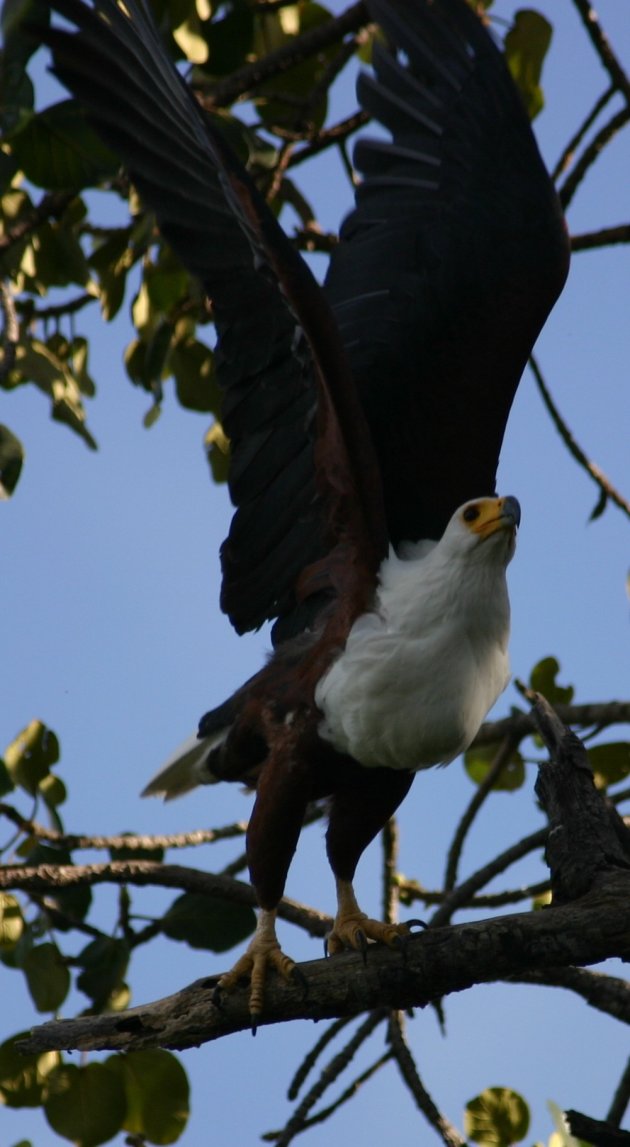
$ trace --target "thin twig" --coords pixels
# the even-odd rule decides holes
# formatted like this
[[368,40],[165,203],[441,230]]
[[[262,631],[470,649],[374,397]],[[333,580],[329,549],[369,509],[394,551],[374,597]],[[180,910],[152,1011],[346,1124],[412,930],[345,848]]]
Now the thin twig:
[[446,1147],[465,1147],[465,1141],[457,1130],[439,1110],[421,1080],[414,1060],[405,1037],[403,1014],[399,1011],[391,1013],[388,1029],[388,1038],[403,1081],[407,1086],[419,1109],[441,1138]]
[[348,33],[354,33],[370,19],[364,2],[360,0],[339,16],[299,36],[294,37],[286,44],[255,61],[240,68],[214,86],[211,92],[204,95],[203,102],[208,109],[229,105],[238,98],[253,90],[266,80],[282,73],[303,60],[342,40]]
[[603,149],[630,120],[630,107],[623,107],[602,127],[585,150],[573,169],[558,191],[560,201],[565,212],[566,212],[579,186],[590,168],[598,159]]
[[319,1057],[332,1040],[350,1023],[354,1020],[354,1016],[345,1016],[332,1022],[322,1034],[308,1053],[295,1073],[288,1088],[287,1096],[289,1100],[295,1100],[303,1084]]
[[499,746],[492,763],[484,779],[477,787],[473,796],[456,829],[447,857],[447,862],[444,880],[444,888],[446,892],[451,891],[456,882],[461,855],[466,837],[479,811],[491,792],[496,782],[507,765],[518,745],[518,741],[511,737],[506,737]]
[[608,73],[615,88],[621,92],[628,104],[630,104],[630,80],[620,63],[600,23],[597,15],[589,0],[572,0],[580,15],[588,35],[604,67]]
[[[543,895],[550,890],[550,880],[546,880],[514,889],[508,889],[501,892],[475,896],[460,904],[461,908],[484,910],[518,903],[528,900],[532,900]],[[438,905],[443,904],[449,894],[443,891],[428,890],[423,888],[416,881],[398,878],[400,900],[405,904],[411,904],[415,899],[427,905]]]
[[319,1078],[295,1110],[282,1131],[272,1135],[278,1147],[287,1147],[297,1134],[304,1130],[309,1113],[315,1104],[346,1068],[352,1060],[357,1051],[372,1033],[384,1020],[388,1014],[387,1009],[377,1009],[369,1014],[362,1024],[357,1028],[353,1036],[322,1072]]
[[596,101],[591,111],[566,145],[551,174],[551,178],[555,183],[570,165],[577,149],[590,128],[616,92],[615,86],[611,85]]
[[[0,889],[13,889],[28,892],[53,894],[56,889],[93,885],[101,883],[146,885],[180,889],[227,899],[235,903],[257,906],[255,892],[249,884],[226,877],[179,865],[168,865],[146,861],[113,861],[107,864],[79,865],[0,866]],[[278,915],[316,937],[324,937],[332,925],[331,917],[284,897],[278,908]]]
[[507,868],[530,853],[544,846],[548,833],[548,828],[544,827],[524,838],[507,849],[474,873],[469,878],[453,889],[434,914],[430,922],[431,926],[442,926],[449,923],[454,911],[468,903],[474,893]]
[[531,355],[529,363],[544,403],[557,430],[570,453],[587,473],[598,487],[603,497],[609,499],[630,518],[630,503],[619,493],[596,463],[590,461],[575,439],[559,412],[546,385],[536,359]]
[[127,849],[133,851],[192,847],[217,841],[243,836],[247,830],[247,822],[238,822],[215,829],[200,829],[185,833],[158,835],[139,834],[95,835],[60,833],[23,816],[9,804],[0,801],[0,814],[17,826],[24,833],[37,839],[56,844],[69,851],[78,850],[114,850]]
[[629,1102],[630,1102],[630,1060],[629,1058],[616,1089],[608,1112],[605,1119],[616,1126],[620,1126]]
[[571,251],[576,252],[602,248],[608,246],[630,242],[630,223],[602,229],[598,231],[571,236]]

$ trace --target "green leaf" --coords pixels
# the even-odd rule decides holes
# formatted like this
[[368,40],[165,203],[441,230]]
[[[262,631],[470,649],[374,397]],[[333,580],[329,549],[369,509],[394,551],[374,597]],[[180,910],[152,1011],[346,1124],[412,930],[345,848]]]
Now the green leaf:
[[36,793],[40,782],[48,775],[51,766],[59,760],[59,743],[55,734],[41,721],[33,719],[18,735],[5,750],[4,761],[12,781],[32,795]]
[[68,99],[53,105],[33,117],[10,141],[11,150],[21,169],[32,183],[49,190],[79,190],[96,184],[115,175],[120,165],[118,159],[100,140],[88,123],[84,110],[76,100]]
[[123,1126],[124,1130],[159,1145],[170,1144],[178,1140],[185,1129],[189,1114],[189,1085],[185,1071],[178,1059],[170,1052],[158,1049],[131,1052],[123,1056],[113,1056],[105,1061],[108,1068],[119,1075],[125,1088],[127,1103],[127,1113]]
[[0,757],[0,796],[3,796],[14,790],[15,786],[11,778],[4,761]]
[[605,788],[609,785],[625,779],[630,773],[630,742],[612,742],[606,744],[594,746],[588,749],[588,757],[593,770],[595,783],[598,788]]
[[229,440],[226,436],[220,423],[216,420],[205,435],[204,443],[213,478],[215,482],[219,484],[227,481],[230,459]]
[[29,1036],[31,1032],[22,1032],[15,1035],[0,1045],[0,1103],[13,1108],[41,1106],[43,1090],[52,1071],[56,1069],[61,1062],[61,1058],[58,1052],[48,1052],[41,1054],[23,1054],[17,1046]]
[[[247,62],[247,58],[253,47],[254,25],[254,13],[246,0],[233,0],[222,19],[202,22],[200,30],[208,46],[208,57],[203,66],[203,72],[215,76],[227,75]],[[226,11],[223,5],[220,10]]]
[[19,902],[11,895],[0,891],[0,949],[4,953],[14,949],[24,930],[24,920]]
[[25,974],[29,991],[38,1012],[55,1012],[66,998],[70,985],[70,973],[57,946],[48,942],[31,948],[21,965]]
[[574,697],[574,686],[560,686],[555,679],[560,670],[560,665],[555,657],[551,656],[540,660],[532,670],[530,677],[530,685],[533,690],[542,694],[552,704],[569,704]]
[[77,962],[83,969],[77,980],[77,987],[92,1000],[97,1010],[105,1007],[111,994],[122,985],[129,960],[129,948],[124,940],[104,936],[96,939],[86,946],[77,957]]
[[126,1112],[125,1090],[119,1077],[103,1064],[92,1063],[82,1067],[67,1064],[59,1068],[51,1075],[44,1105],[44,1113],[49,1124],[57,1133],[79,1147],[96,1147],[114,1137],[123,1125]]
[[169,355],[169,367],[174,375],[178,400],[185,409],[217,414],[220,408],[221,398],[214,370],[214,358],[211,349],[194,338],[179,341],[172,346]]
[[505,55],[512,76],[523,98],[530,119],[534,119],[544,106],[544,97],[540,82],[543,63],[551,42],[553,29],[551,25],[539,12],[531,10],[522,10],[515,13],[514,24],[505,37]]
[[24,379],[32,381],[52,398],[52,419],[68,424],[81,437],[92,450],[97,448],[96,442],[87,428],[84,408],[78,383],[64,362],[49,345],[42,343],[36,339],[31,339],[28,345],[18,347],[16,358],[16,367],[21,373]]
[[493,1087],[485,1090],[466,1105],[464,1117],[464,1128],[466,1137],[487,1147],[508,1147],[524,1138],[529,1128],[530,1118],[528,1105],[518,1093],[509,1088]]
[[21,441],[5,426],[0,423],[0,500],[7,499],[13,494],[21,473],[24,457],[24,451]]
[[[479,785],[484,781],[502,745],[500,741],[492,744],[480,746],[471,746],[464,755],[464,765],[467,772],[474,784]],[[518,750],[514,750],[498,777],[492,785],[492,791],[514,791],[521,787],[525,780],[525,766],[523,758]]]
[[231,948],[253,933],[256,925],[256,917],[252,908],[198,893],[185,893],[174,901],[161,921],[163,932],[171,939],[186,942],[191,948],[223,952]]
[[[287,130],[298,130],[306,124],[312,129],[322,128],[326,118],[328,105],[326,95],[322,94],[317,103],[313,104],[312,97],[328,65],[337,53],[336,45],[302,61],[278,75],[257,86],[255,103],[263,124],[269,127],[280,125]],[[274,46],[278,47],[290,41],[296,35],[305,33],[331,20],[330,13],[320,5],[312,2],[306,2],[281,9],[277,14],[271,14],[264,17],[264,37],[268,44],[270,35]],[[263,54],[267,46],[262,39],[259,44],[259,53]]]

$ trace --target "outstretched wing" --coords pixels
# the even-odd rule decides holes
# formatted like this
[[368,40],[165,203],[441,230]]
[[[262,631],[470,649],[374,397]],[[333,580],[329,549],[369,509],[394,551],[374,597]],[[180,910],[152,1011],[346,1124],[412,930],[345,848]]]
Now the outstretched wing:
[[222,552],[223,575],[222,605],[239,632],[260,626],[267,618],[291,616],[293,631],[323,603],[338,598],[351,616],[365,607],[387,544],[378,470],[338,331],[325,296],[222,136],[216,121],[205,116],[179,76],[140,0],[125,0],[124,10],[113,0],[96,0],[92,9],[80,0],[53,0],[53,7],[79,30],[73,33],[57,28],[43,33],[53,50],[55,75],[83,102],[97,131],[121,159],[147,205],[154,211],[161,231],[188,270],[199,278],[212,302],[218,335],[218,378],[224,390],[223,422],[231,443],[229,486],[236,512]]
[[373,75],[362,75],[357,89],[360,102],[391,134],[391,140],[360,140],[354,161],[364,177],[354,210],[343,224],[340,246],[333,253],[326,284],[373,435],[383,482],[387,520],[392,541],[440,536],[455,509],[471,497],[493,493],[500,449],[512,400],[531,349],[566,279],[569,255],[568,239],[557,196],[541,159],[521,100],[503,57],[479,19],[464,0],[366,0],[371,15],[387,34],[389,48],[374,44]]

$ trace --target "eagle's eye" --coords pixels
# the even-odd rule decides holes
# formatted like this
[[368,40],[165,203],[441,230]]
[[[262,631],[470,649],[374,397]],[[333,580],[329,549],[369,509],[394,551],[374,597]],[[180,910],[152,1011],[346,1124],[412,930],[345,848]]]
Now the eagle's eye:
[[471,522],[475,520],[479,517],[480,511],[478,507],[473,505],[466,508],[463,513],[463,519],[467,522]]

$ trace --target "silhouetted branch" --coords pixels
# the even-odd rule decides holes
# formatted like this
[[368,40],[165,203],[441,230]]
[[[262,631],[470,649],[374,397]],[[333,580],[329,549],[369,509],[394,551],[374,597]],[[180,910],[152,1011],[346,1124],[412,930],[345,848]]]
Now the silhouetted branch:
[[603,247],[630,242],[630,223],[614,227],[606,228],[596,232],[585,233],[571,237],[571,248],[573,252],[603,248]]
[[614,115],[599,131],[585,150],[570,174],[559,189],[559,197],[564,210],[566,211],[577,189],[591,167],[597,160],[603,149],[630,120],[630,107],[625,106]]
[[595,1147],[630,1147],[630,1132],[621,1130],[608,1122],[596,1120],[574,1110],[567,1110],[565,1113],[572,1135]]
[[614,86],[624,97],[627,103],[630,104],[630,80],[620,63],[602,27],[596,12],[589,0],[572,0],[580,15],[587,33],[604,67],[608,73]]
[[263,82],[286,71],[303,60],[342,40],[347,34],[355,32],[369,20],[365,6],[360,0],[339,16],[295,38],[261,58],[235,71],[229,76],[214,85],[211,92],[204,95],[204,104],[208,109],[229,105],[239,97],[253,90]]
[[607,1122],[611,1123],[616,1126],[620,1124],[630,1100],[630,1058],[626,1065],[614,1094],[607,1116]]
[[465,1141],[457,1130],[439,1110],[423,1083],[405,1037],[404,1026],[404,1015],[400,1012],[394,1012],[390,1018],[388,1029],[389,1040],[402,1078],[420,1110],[437,1133],[446,1147],[465,1147]]
[[[531,355],[529,362],[533,374],[546,407],[558,432],[570,453],[598,487],[603,498],[609,499],[630,518],[630,503],[616,489],[596,463],[590,461],[582,449],[577,443],[567,425],[562,418],[556,406],[546,385],[536,359]],[[600,510],[600,502],[596,509]]]
[[588,131],[615,93],[616,88],[612,84],[597,100],[581,125],[567,143],[551,174],[553,181],[557,182],[560,176],[571,164],[574,154]]

